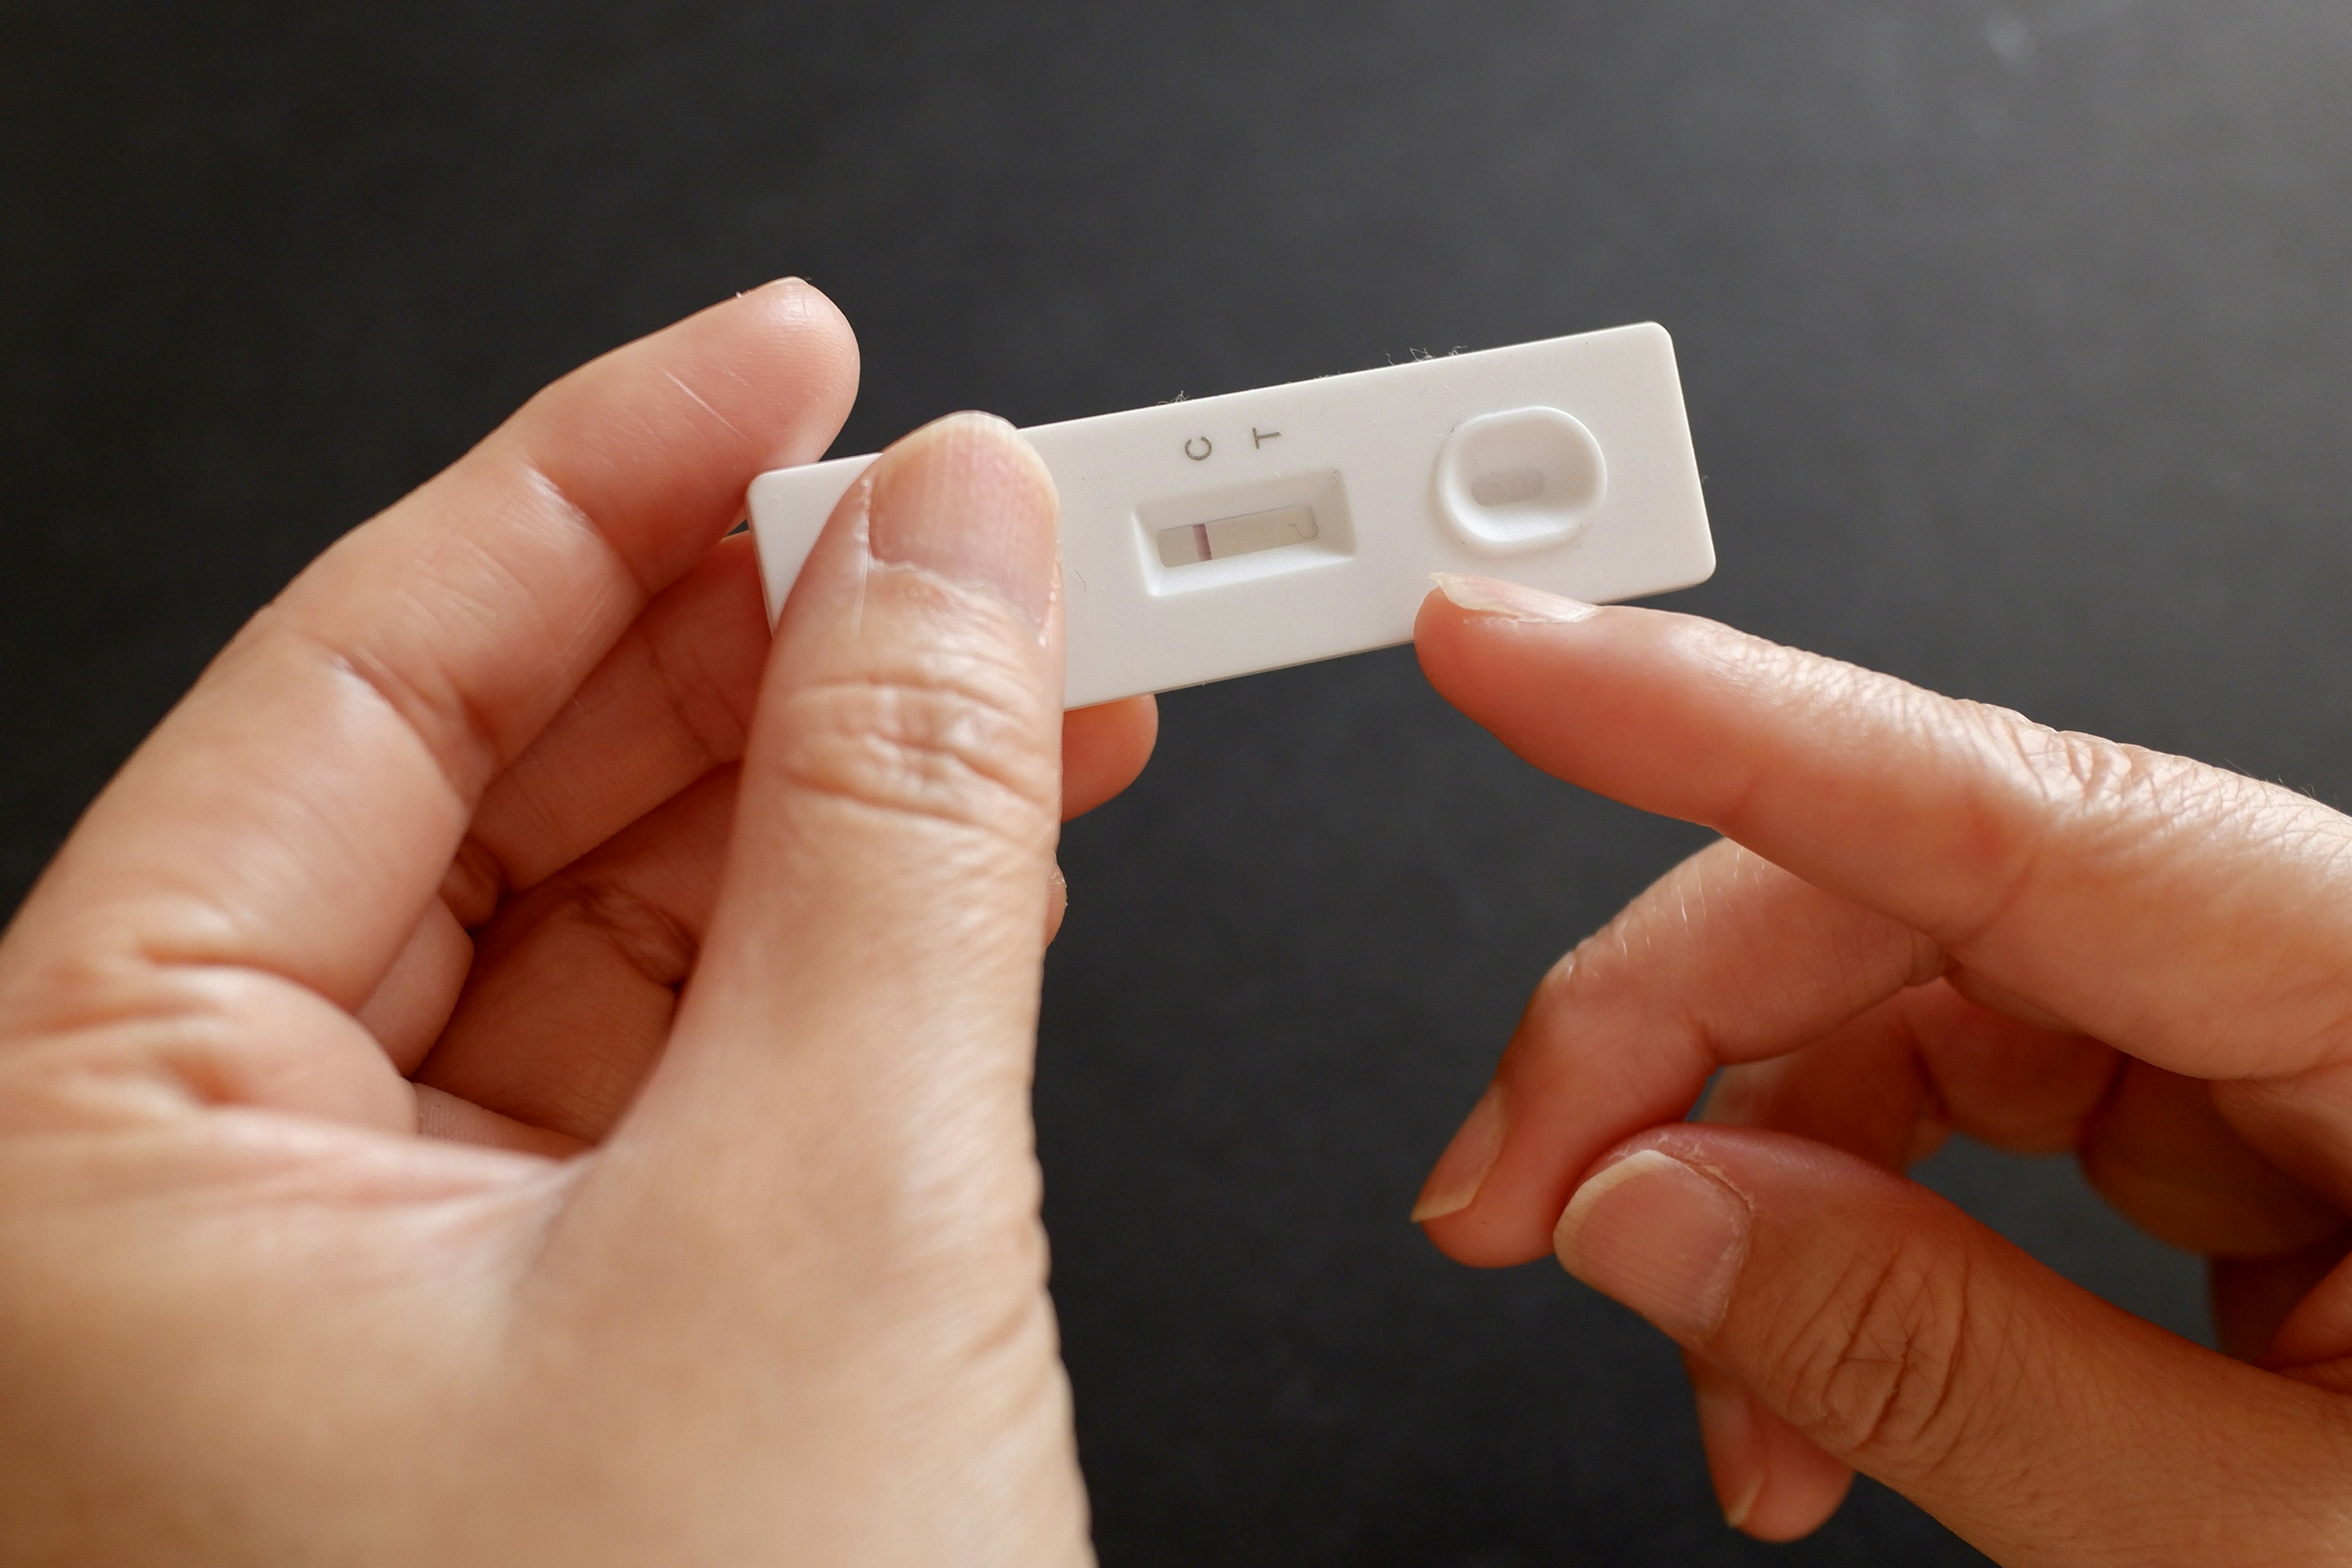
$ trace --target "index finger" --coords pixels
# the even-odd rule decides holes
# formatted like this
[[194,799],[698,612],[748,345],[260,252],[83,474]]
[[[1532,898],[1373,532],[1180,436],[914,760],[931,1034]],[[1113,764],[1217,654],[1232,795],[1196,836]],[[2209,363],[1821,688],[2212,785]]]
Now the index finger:
[[2084,1032],[2175,1072],[2208,1079],[2274,1078],[2334,1061],[2348,1020],[2342,954],[2352,950],[2352,906],[2336,884],[2336,868],[2352,862],[2352,820],[2295,793],[2181,758],[2041,726],[2005,710],[1945,698],[1893,678],[1773,644],[1698,618],[1633,607],[1592,608],[1507,584],[1456,579],[1423,605],[1416,633],[1422,665],[1440,691],[1529,761],[1560,777],[1640,807],[1709,826],[1814,885],[1919,931],[1969,970]]

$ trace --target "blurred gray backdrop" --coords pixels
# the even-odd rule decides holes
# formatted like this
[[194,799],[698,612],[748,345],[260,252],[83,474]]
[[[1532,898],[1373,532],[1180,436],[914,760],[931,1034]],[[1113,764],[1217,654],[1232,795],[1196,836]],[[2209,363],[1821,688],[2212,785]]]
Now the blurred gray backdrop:
[[[1723,564],[1678,605],[2054,721],[2189,752],[2352,803],[2352,6],[2340,0],[1549,4],[756,4],[42,5],[0,0],[0,901],[11,909],[83,804],[235,626],[320,546],[440,467],[547,377],[727,292],[797,271],[844,304],[866,347],[865,393],[839,451],[867,450],[939,412],[977,405],[1030,423],[1650,318],[1676,334]],[[1052,958],[1038,1098],[1060,1308],[1107,1564],[1937,1563],[1976,1560],[1922,1514],[1866,1485],[1821,1536],[1778,1551],[1735,1540],[1717,1521],[1674,1356],[1639,1323],[1544,1265],[1482,1275],[1445,1264],[1402,1215],[1546,964],[1701,838],[1540,778],[1434,699],[1402,650],[1173,695],[1145,781],[1067,834],[1073,916]],[[1928,1175],[2081,1280],[2183,1331],[2203,1332],[2200,1271],[2106,1217],[2067,1166],[1955,1151]]]

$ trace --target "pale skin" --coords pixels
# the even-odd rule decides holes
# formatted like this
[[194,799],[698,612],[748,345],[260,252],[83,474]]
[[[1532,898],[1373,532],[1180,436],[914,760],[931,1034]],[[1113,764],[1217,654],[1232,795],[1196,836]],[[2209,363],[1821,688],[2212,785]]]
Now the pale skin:
[[[842,502],[769,640],[746,540],[725,538],[753,473],[821,454],[855,394],[856,344],[828,300],[791,280],[720,305],[557,383],[448,471],[337,544],[238,637],[95,804],[0,940],[0,1557],[28,1563],[1086,1563],[1091,1553],[1045,1272],[1028,1099],[1043,952],[1063,911],[1055,825],[1124,788],[1151,749],[1149,699],[1063,715],[1052,482],[1008,426],[963,415],[908,437]],[[1857,1467],[1900,1489],[2008,1563],[2315,1562],[2352,1543],[2352,1287],[2336,1276],[2352,1192],[2352,823],[2302,797],[2192,763],[2049,731],[1684,616],[1582,605],[1459,579],[1423,605],[1418,641],[1438,688],[1541,767],[1724,833],[1549,977],[1417,1213],[1448,1254],[1481,1265],[1558,1256],[1684,1345],[1725,1511],[1754,1535],[1792,1537],[1828,1517]],[[2212,1254],[2225,1358],[2084,1298],[1898,1174],[1949,1130],[2021,1148],[2077,1148],[2099,1188],[2157,1234]],[[1678,1120],[1715,1068],[1727,1066],[1706,1124]]]
[[755,471],[821,455],[855,393],[855,342],[821,294],[785,281],[609,355],[554,386],[448,471],[334,547],[240,635],[97,802],[11,925],[0,965],[0,1561],[47,1563],[1082,1563],[1091,1556],[1045,1275],[1027,1098],[1042,952],[1060,910],[1055,822],[1121,788],[1150,748],[1150,701],[1062,716],[1052,486],[1032,452],[999,421],[963,416],[909,437],[846,499],[800,581],[772,650],[746,538],[722,542]]

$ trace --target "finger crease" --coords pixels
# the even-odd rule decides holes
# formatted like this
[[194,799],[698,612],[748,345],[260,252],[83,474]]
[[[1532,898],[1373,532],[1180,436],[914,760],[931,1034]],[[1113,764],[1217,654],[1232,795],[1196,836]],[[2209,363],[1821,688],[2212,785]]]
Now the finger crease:
[[[291,631],[324,657],[332,671],[360,686],[383,704],[425,751],[445,783],[461,803],[470,803],[499,764],[501,755],[496,727],[462,683],[451,683],[445,700],[436,700],[394,666],[362,648],[341,647],[298,627]],[[436,731],[454,731],[446,738],[436,738]]]
[[[1015,836],[984,819],[984,816],[926,795],[877,798],[872,790],[851,781],[830,777],[819,770],[795,770],[789,774],[793,788],[813,795],[840,801],[885,817],[921,817],[967,829],[977,828],[1026,851],[1034,847],[1018,841]],[[970,776],[1019,800],[1024,808],[1033,804],[1024,792],[956,759],[950,763]]]
[[[726,702],[698,700],[706,696],[699,683],[678,676],[666,657],[659,638],[643,634],[647,662],[663,700],[682,732],[701,753],[701,764],[695,771],[698,777],[710,768],[741,758],[745,736],[744,725]],[[719,733],[698,714],[715,707],[727,718],[727,730]]]
[[593,511],[574,499],[566,488],[528,454],[518,454],[515,459],[522,470],[525,481],[550,501],[555,512],[593,541],[615,563],[637,592],[638,608],[652,598],[661,585],[651,582],[629,554],[619,547],[596,520]]
[[1972,948],[2010,919],[2038,875],[2043,857],[2042,835],[2037,831],[2026,835],[2013,867],[2005,876],[1979,914],[1948,935],[1939,934],[1934,938],[1948,956],[1957,956]]

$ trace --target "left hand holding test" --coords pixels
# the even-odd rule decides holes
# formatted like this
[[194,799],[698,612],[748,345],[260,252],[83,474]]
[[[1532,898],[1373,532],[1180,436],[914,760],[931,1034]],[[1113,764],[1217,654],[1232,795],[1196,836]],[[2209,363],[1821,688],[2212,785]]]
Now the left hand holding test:
[[902,440],[834,515],[771,647],[747,537],[724,539],[754,473],[823,452],[855,391],[856,345],[824,297],[793,281],[760,289],[605,357],[552,386],[446,472],[335,545],[238,636],[89,811],[0,942],[0,1507],[10,1560],[100,1563],[1085,1563],[1091,1554],[1045,1272],[1028,1096],[1042,954],[1059,907],[1055,820],[1117,793],[1150,748],[1150,700],[1063,716],[1053,489],[1031,450],[998,420],[960,416]]

